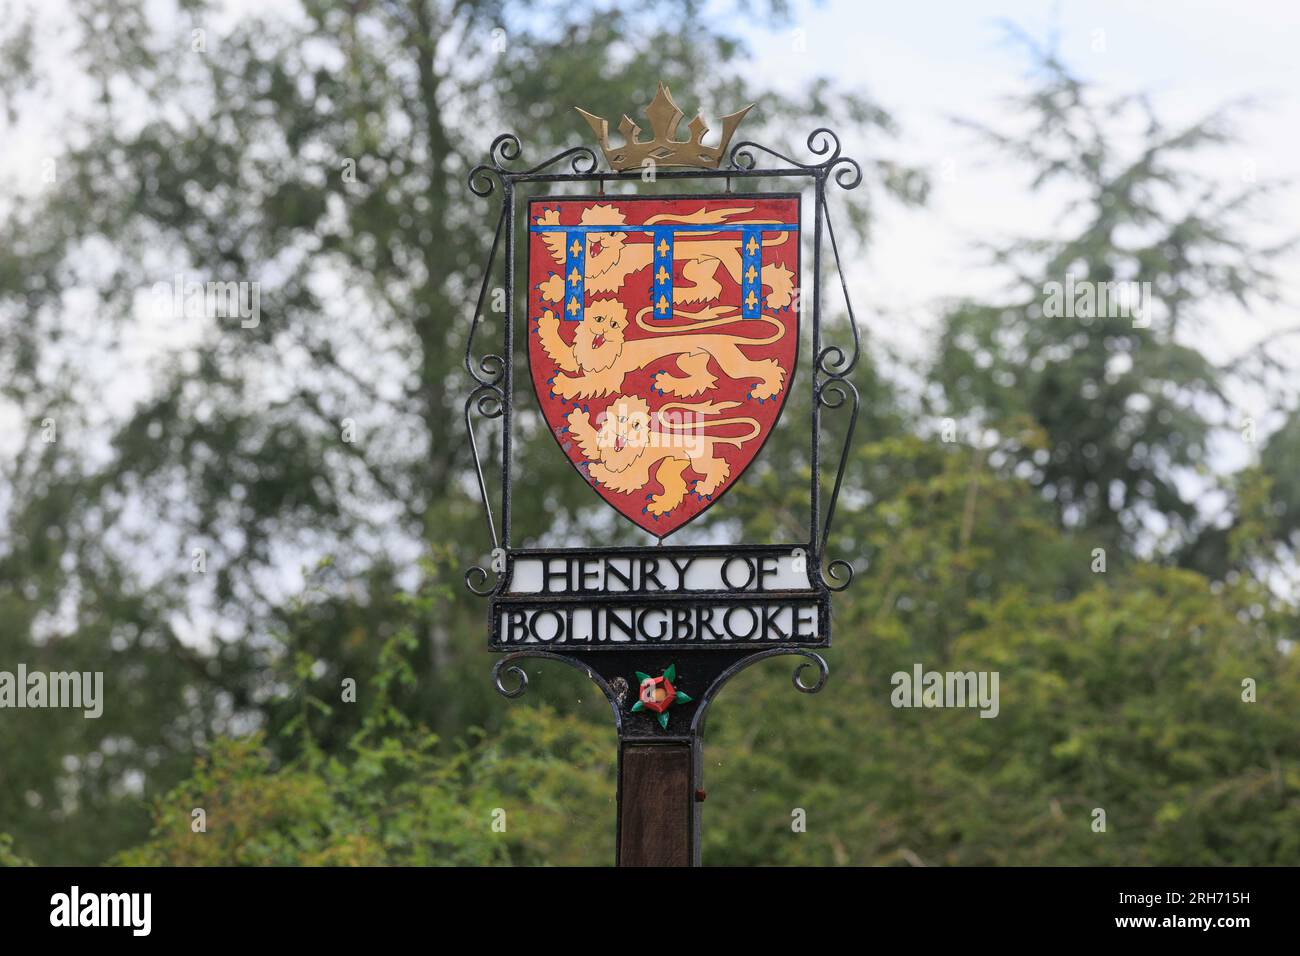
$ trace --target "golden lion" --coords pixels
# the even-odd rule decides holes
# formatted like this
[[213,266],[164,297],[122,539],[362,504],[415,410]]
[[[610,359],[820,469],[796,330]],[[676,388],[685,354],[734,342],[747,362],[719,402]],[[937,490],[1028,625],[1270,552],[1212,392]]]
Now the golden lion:
[[627,341],[623,333],[628,321],[625,307],[616,300],[599,300],[587,307],[575,333],[573,346],[566,344],[559,334],[559,318],[548,308],[538,321],[537,329],[544,351],[560,370],[548,380],[553,394],[568,399],[608,395],[621,391],[625,375],[664,357],[675,356],[681,376],[659,370],[653,383],[663,393],[681,397],[694,396],[713,388],[718,378],[707,370],[710,357],[732,379],[758,379],[749,396],[762,402],[779,394],[786,372],[775,359],[751,360],[740,350],[741,345],[770,345],[785,336],[785,325],[775,317],[763,315],[758,319],[774,326],[776,332],[765,338],[748,338],[720,333],[702,334],[699,330],[742,320],[733,307],[707,307],[695,313],[674,313],[695,320],[691,325],[665,329],[644,323],[650,307],[643,308],[635,318],[640,327],[655,334],[651,337]]
[[[567,415],[568,428],[588,462],[589,478],[614,490],[627,493],[642,490],[651,479],[652,468],[663,492],[648,495],[645,511],[657,517],[678,507],[688,491],[682,474],[688,467],[703,477],[690,489],[701,498],[710,498],[731,472],[726,460],[714,454],[715,445],[728,444],[740,448],[762,432],[759,423],[754,418],[702,418],[737,406],[738,402],[668,403],[652,416],[646,401],[637,395],[622,395],[612,402],[599,428],[591,423],[587,409],[576,408]],[[749,425],[749,433],[742,436],[720,436],[707,434],[704,429],[737,424]],[[675,409],[685,413],[685,421],[663,414]]]
[[[721,295],[722,288],[716,277],[718,268],[724,267],[737,284],[741,284],[742,258],[739,239],[677,238],[673,245],[673,262],[683,262],[684,281],[674,282],[673,300],[675,304],[714,301]],[[628,232],[588,232],[584,283],[585,291],[591,294],[618,293],[629,275],[651,265],[654,253],[651,242],[627,243]],[[794,276],[792,271],[777,263],[761,267],[761,282],[768,290],[765,302],[770,309],[789,307],[793,302]],[[711,210],[702,209],[690,215],[661,214],[647,219],[645,225],[670,222],[687,223],[723,223],[727,216],[752,212],[753,206]],[[613,205],[595,205],[584,210],[580,218],[583,225],[624,225],[626,217]],[[565,297],[565,280],[562,275],[554,274],[539,285],[543,300],[558,303]],[[562,267],[565,262],[566,233],[562,232],[544,232],[543,239],[554,261]],[[559,225],[559,210],[546,210],[538,219],[538,225]],[[742,225],[774,224],[777,220],[753,219],[725,222],[726,229]],[[786,243],[788,233],[764,240],[765,249]],[[709,236],[712,232],[691,232],[692,236]]]

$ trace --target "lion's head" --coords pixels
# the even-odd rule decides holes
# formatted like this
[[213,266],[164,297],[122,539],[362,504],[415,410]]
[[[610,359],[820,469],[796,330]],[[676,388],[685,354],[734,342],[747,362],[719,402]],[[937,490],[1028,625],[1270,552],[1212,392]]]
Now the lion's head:
[[[585,270],[587,276],[594,277],[602,275],[618,264],[627,235],[619,231],[607,232],[590,231],[583,235],[586,243]],[[620,226],[625,224],[626,216],[613,205],[599,204],[584,209],[580,221],[583,226]],[[542,233],[543,240],[555,263],[562,265],[567,261],[568,249],[568,235],[562,231]],[[537,225],[560,225],[559,209],[546,209],[537,219]]]
[[601,460],[610,471],[622,472],[635,463],[650,442],[650,412],[647,402],[638,395],[624,395],[616,398],[607,409],[599,425],[597,440]]
[[[619,231],[605,232],[589,231],[585,236],[587,244],[586,257],[586,274],[591,277],[599,276],[618,265],[627,234]],[[587,226],[606,225],[624,225],[626,217],[612,205],[596,205],[584,210],[581,217],[582,224]]]
[[627,324],[627,311],[621,303],[614,299],[595,301],[585,309],[583,318],[575,332],[573,349],[575,358],[584,372],[598,372],[610,367],[617,361],[624,343],[624,330]]

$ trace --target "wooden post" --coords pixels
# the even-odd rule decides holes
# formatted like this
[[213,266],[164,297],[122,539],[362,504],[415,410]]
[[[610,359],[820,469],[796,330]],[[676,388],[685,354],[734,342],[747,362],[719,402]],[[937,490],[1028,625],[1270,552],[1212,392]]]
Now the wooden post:
[[621,740],[617,797],[618,803],[617,866],[699,866],[699,792],[697,785],[700,770],[699,743],[680,740],[660,743]]

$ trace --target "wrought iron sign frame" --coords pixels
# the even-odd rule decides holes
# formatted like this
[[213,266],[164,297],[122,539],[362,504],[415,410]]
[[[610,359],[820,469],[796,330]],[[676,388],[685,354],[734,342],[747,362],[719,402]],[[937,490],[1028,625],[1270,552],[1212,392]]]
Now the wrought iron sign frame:
[[[729,196],[736,181],[797,180],[814,191],[811,306],[801,309],[812,323],[809,540],[785,545],[685,546],[658,545],[641,548],[516,549],[512,544],[512,443],[516,315],[516,224],[521,185],[583,183],[595,185],[600,197],[566,196],[618,200],[618,195],[605,196],[605,184],[641,181],[641,169],[598,169],[597,153],[588,146],[574,146],[526,168],[514,168],[522,152],[519,138],[510,132],[495,137],[487,161],[469,172],[469,189],[485,199],[501,188],[501,204],[466,347],[464,367],[474,383],[464,403],[464,417],[493,552],[505,555],[505,567],[493,583],[486,568],[474,565],[465,572],[466,587],[489,600],[489,647],[504,654],[491,671],[496,690],[509,699],[523,695],[529,679],[521,664],[530,659],[558,662],[581,670],[599,687],[611,706],[620,743],[683,744],[691,746],[693,793],[702,773],[700,742],[709,705],[729,678],[755,662],[783,654],[801,657],[791,679],[800,692],[815,693],[823,688],[830,669],[818,650],[830,646],[830,594],[850,585],[854,568],[845,558],[828,558],[827,547],[859,411],[859,393],[849,377],[859,361],[860,339],[827,203],[828,184],[850,191],[863,181],[860,164],[843,153],[835,132],[822,126],[807,136],[807,149],[817,160],[803,163],[752,140],[737,142],[715,168],[656,169],[655,181],[686,180],[719,181]],[[501,613],[522,600],[563,615],[567,608],[614,604],[633,613],[671,606],[761,605],[766,601],[799,601],[816,605],[816,631],[804,639],[680,643],[672,640],[579,645],[564,643],[509,644],[500,639]],[[804,553],[810,588],[764,592],[707,590],[626,597],[611,593],[511,594],[510,586],[519,561],[543,559],[594,561],[612,558],[732,557],[759,563],[777,553]],[[821,271],[823,242],[828,240],[849,318],[851,345],[823,344]],[[627,681],[635,672],[638,678],[673,673],[684,705],[672,707],[673,723],[661,723],[633,703],[639,698]],[[475,344],[499,256],[504,259],[504,303],[502,351],[476,358]],[[850,417],[822,520],[821,411],[847,408]],[[474,418],[502,419],[499,526],[474,429]],[[699,863],[699,808],[694,809],[689,826],[692,862]],[[814,681],[805,682],[802,672],[810,665],[818,670]],[[759,166],[759,155],[775,160],[776,165]],[[620,793],[624,766],[620,751]],[[570,172],[556,169],[568,161]]]

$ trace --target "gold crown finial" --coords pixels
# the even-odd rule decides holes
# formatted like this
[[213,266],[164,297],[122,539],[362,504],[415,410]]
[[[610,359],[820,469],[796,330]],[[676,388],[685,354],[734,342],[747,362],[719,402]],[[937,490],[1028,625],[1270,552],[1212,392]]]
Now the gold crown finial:
[[626,142],[621,147],[610,147],[608,121],[576,107],[591,127],[611,169],[618,171],[639,167],[648,161],[660,166],[679,166],[718,168],[736,129],[753,104],[722,118],[722,134],[718,147],[706,147],[701,142],[709,128],[699,113],[688,125],[690,140],[675,139],[683,113],[672,100],[669,89],[660,81],[655,97],[645,111],[654,135],[652,140],[640,141],[641,128],[625,114],[618,127]]

